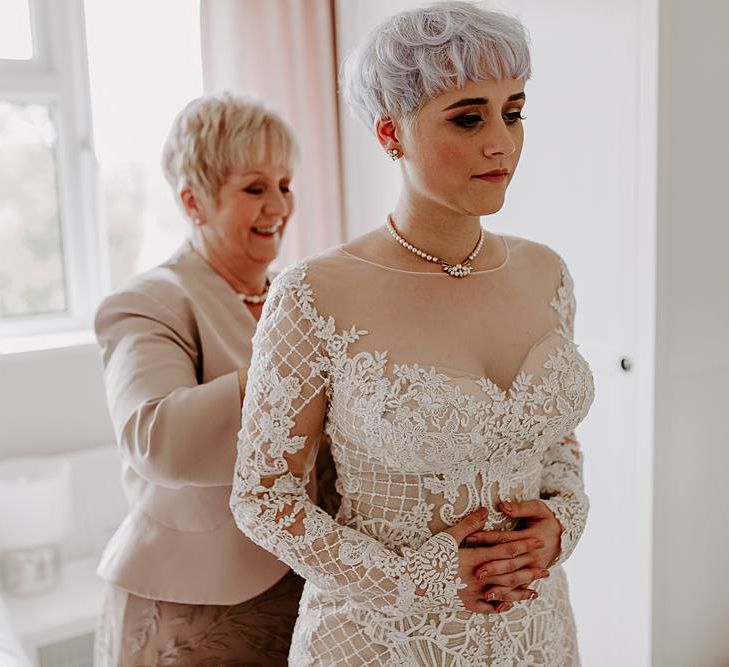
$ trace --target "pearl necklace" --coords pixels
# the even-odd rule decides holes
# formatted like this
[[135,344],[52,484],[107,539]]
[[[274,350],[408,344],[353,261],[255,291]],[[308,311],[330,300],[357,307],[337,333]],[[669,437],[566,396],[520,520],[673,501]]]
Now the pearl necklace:
[[480,235],[477,244],[472,252],[460,263],[453,265],[437,257],[419,249],[407,242],[398,232],[391,217],[392,216],[388,216],[387,223],[387,227],[390,233],[397,242],[406,249],[420,257],[434,263],[440,263],[443,271],[447,274],[453,277],[462,278],[468,276],[472,271],[472,267],[471,263],[482,249],[485,240],[484,235],[483,228],[480,229]]
[[237,293],[238,298],[244,303],[257,305],[262,303],[266,300],[271,283],[267,276],[265,285],[264,290],[260,295],[249,295],[242,293]]

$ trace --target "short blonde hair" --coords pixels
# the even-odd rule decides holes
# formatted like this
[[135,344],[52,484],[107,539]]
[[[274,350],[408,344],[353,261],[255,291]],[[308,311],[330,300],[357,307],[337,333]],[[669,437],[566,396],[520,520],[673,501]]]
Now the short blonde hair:
[[185,188],[190,188],[196,196],[205,198],[210,202],[217,202],[217,196],[225,180],[234,169],[244,169],[269,160],[280,166],[292,167],[298,158],[298,147],[291,128],[278,114],[254,99],[225,92],[200,97],[189,102],[175,117],[162,152],[162,166],[166,179],[177,194]]

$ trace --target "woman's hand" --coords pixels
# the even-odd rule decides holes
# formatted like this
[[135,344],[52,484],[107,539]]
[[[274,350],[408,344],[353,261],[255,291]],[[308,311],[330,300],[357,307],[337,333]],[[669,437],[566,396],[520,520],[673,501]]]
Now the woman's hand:
[[[511,608],[513,602],[524,600],[533,599],[538,595],[536,591],[525,587],[536,579],[549,574],[543,568],[529,565],[534,561],[535,551],[543,548],[543,543],[537,538],[523,537],[495,546],[468,548],[459,547],[459,558],[458,575],[467,586],[457,592],[465,607],[471,611],[487,614],[506,611]],[[460,544],[473,535],[490,534],[493,532],[481,530],[488,515],[486,508],[480,508],[467,516],[460,522],[445,530]],[[492,567],[493,572],[485,572],[484,567]]]
[[[526,539],[538,540],[541,544],[531,555],[532,559],[519,561],[533,567],[547,569],[558,557],[561,550],[561,542],[562,526],[546,504],[541,499],[521,502],[502,502],[500,510],[511,518],[520,519],[525,527],[510,531],[475,531],[466,538],[466,544],[475,546],[492,545],[506,546],[519,544]],[[510,563],[494,561],[483,566],[478,570],[478,574],[490,576],[495,573],[504,574],[511,572],[518,559],[514,559]]]

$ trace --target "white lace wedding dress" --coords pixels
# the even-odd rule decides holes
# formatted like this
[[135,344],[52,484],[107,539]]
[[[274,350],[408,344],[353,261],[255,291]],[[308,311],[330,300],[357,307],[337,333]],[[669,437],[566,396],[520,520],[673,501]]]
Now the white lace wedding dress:
[[[573,343],[574,300],[572,279],[562,258],[546,246],[513,236],[496,236],[505,247],[503,264],[459,280],[442,273],[403,271],[351,255],[341,246],[285,270],[274,282],[255,336],[231,504],[238,526],[253,540],[276,555],[307,579],[290,652],[291,665],[472,665],[560,667],[579,664],[574,625],[562,563],[570,555],[584,527],[589,502],[583,492],[581,455],[573,433],[593,402],[594,386],[590,368]],[[490,509],[486,529],[513,528],[514,523],[498,511],[498,501],[532,499],[543,498],[563,526],[561,552],[548,578],[534,583],[540,598],[515,604],[508,613],[485,615],[468,612],[457,597],[457,543],[441,531],[481,505]],[[330,437],[343,502],[335,520],[311,503],[304,489],[322,430]]]

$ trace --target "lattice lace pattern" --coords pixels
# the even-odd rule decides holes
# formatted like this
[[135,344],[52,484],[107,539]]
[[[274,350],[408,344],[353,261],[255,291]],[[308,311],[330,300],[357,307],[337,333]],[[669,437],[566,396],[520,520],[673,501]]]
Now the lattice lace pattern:
[[[511,527],[508,519],[497,510],[500,499],[544,498],[564,528],[557,566],[570,555],[583,530],[589,504],[582,485],[582,458],[573,431],[589,410],[594,394],[592,375],[573,340],[575,306],[572,278],[560,257],[562,281],[550,305],[558,313],[560,325],[554,332],[560,344],[549,353],[540,376],[521,371],[506,392],[486,378],[477,378],[470,393],[436,367],[392,363],[385,352],[362,350],[352,354],[352,344],[366,340],[368,332],[357,328],[339,329],[333,316],[318,312],[305,261],[289,268],[275,280],[256,333],[243,414],[231,507],[240,529],[307,579],[292,646],[291,665],[578,665],[574,627],[563,569],[554,566],[551,578],[535,583],[541,598],[518,605],[502,616],[468,613],[458,599],[456,540],[440,531],[483,504],[489,508],[487,527]],[[305,489],[322,429],[330,436],[343,504],[334,520],[310,501]]]

